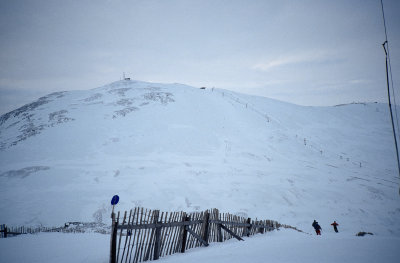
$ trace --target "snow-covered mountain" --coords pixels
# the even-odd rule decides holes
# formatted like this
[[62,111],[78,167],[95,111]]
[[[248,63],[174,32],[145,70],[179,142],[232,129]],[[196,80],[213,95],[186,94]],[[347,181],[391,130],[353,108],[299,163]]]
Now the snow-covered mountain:
[[53,93],[0,117],[0,223],[11,225],[59,225],[69,221],[109,221],[111,196],[120,195],[119,211],[140,206],[156,209],[193,211],[214,208],[244,216],[273,219],[311,233],[311,222],[316,218],[324,228],[336,219],[342,230],[353,234],[359,231],[400,235],[400,203],[395,155],[387,105],[376,103],[341,105],[334,107],[303,107],[266,98],[246,95],[218,89],[201,89],[179,84],[163,84],[124,80],[91,90]]

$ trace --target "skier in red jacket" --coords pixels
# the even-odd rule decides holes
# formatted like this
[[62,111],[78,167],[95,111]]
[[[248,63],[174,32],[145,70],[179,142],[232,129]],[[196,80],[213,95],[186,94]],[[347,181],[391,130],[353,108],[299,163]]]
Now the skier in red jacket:
[[335,221],[331,224],[333,227],[335,232],[338,233],[337,225],[338,227],[339,224],[335,222],[337,221]]

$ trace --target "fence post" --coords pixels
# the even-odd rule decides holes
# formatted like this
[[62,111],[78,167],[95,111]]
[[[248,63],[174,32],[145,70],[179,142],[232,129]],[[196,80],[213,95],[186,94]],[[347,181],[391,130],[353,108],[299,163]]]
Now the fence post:
[[[185,224],[183,227],[183,231],[181,247],[181,253],[184,253],[186,248],[187,234],[188,231],[187,230]],[[190,217],[186,216],[186,213],[183,218],[183,222],[190,221]]]
[[267,229],[265,219],[263,222],[263,227],[262,232],[263,234],[267,232]]
[[222,237],[222,232],[220,219],[219,212],[216,208],[215,212],[216,220],[219,221],[216,225],[217,227],[217,241],[219,242],[223,242]]
[[204,220],[203,218],[204,222],[203,220],[204,228],[203,237],[202,237],[204,241],[206,241],[208,244],[209,232],[209,218],[210,216],[208,210],[206,210],[204,214]]
[[118,222],[115,218],[115,213],[112,213],[112,224],[111,237],[110,254],[110,263],[115,263],[116,261],[116,253],[117,235]]
[[262,228],[260,229],[261,231],[260,230],[261,234],[264,234],[265,230],[265,221],[261,221],[262,223]]
[[155,260],[159,259],[160,253],[160,248],[161,240],[160,242],[161,234],[161,225],[158,226],[159,222],[160,223],[158,219],[159,219],[159,210],[154,211],[156,212],[154,220],[155,224],[156,222],[155,238],[155,242],[154,251],[153,260]]
[[250,225],[248,226],[247,226],[245,230],[246,232],[246,236],[249,237],[251,232],[251,218],[248,218],[246,222],[246,223]]
[[[150,259],[151,251],[155,252],[154,251],[154,248],[151,246],[153,246],[153,242],[155,243],[156,227],[155,227],[153,228],[152,229],[152,233],[151,231],[150,237],[149,244],[144,258],[143,261],[146,261]],[[158,220],[159,212],[159,210],[155,210],[153,211],[152,220],[153,224],[157,224]],[[154,255],[153,256],[154,258]]]

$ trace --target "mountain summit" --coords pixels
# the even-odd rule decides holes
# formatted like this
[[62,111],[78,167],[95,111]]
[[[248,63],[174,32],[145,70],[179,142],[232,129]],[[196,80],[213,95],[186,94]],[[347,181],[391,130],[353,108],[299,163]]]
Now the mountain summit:
[[10,225],[31,224],[58,225],[68,221],[109,221],[110,199],[115,193],[121,197],[118,211],[140,206],[164,210],[179,210],[190,211],[214,208],[240,215],[273,219],[309,232],[314,218],[324,225],[338,220],[342,230],[353,233],[364,231],[386,234],[400,234],[400,207],[395,155],[387,105],[376,103],[352,104],[333,107],[304,107],[256,96],[251,96],[213,88],[196,88],[180,84],[164,84],[122,80],[91,90],[52,93],[0,117],[0,199],[0,222]]

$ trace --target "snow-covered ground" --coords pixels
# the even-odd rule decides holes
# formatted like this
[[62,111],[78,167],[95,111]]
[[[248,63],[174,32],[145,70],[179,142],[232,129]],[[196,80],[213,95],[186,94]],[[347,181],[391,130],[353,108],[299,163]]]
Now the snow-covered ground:
[[[208,248],[203,247],[189,250],[184,254],[176,254],[162,258],[158,262],[185,263],[209,262],[228,263],[240,263],[244,262],[261,263],[267,262],[286,263],[300,262],[315,263],[323,262],[328,263],[346,262],[353,263],[381,262],[390,263],[398,263],[400,256],[400,237],[388,237],[370,236],[358,237],[340,233],[325,233],[321,236],[311,236],[291,230],[282,230],[268,233],[264,235],[256,235],[241,241],[233,239],[223,243],[211,243]],[[109,236],[98,234],[77,234],[43,233],[36,235],[29,235],[6,239],[0,239],[0,245],[2,253],[1,262],[28,262],[33,263],[50,262],[67,263],[71,262],[78,263],[109,263]]]
[[400,255],[398,248],[400,244],[400,238],[391,238],[343,236],[334,234],[321,236],[311,236],[299,233],[292,230],[285,230],[283,231],[275,231],[266,235],[258,235],[254,237],[246,238],[244,242],[234,240],[224,243],[215,243],[209,248],[201,248],[195,249],[185,254],[180,254],[165,258],[159,262],[181,263],[182,262],[216,262],[239,263],[245,262],[258,263],[270,262],[273,263],[288,263],[299,262],[316,263],[325,262],[329,263],[346,262],[352,263],[381,262],[398,262]]
[[50,233],[41,233],[30,235],[22,235],[11,238],[4,239],[0,239],[1,255],[0,262],[16,262],[14,263],[25,262],[35,263],[44,262],[56,262],[60,263],[77,262],[109,262],[109,253],[110,239],[109,235],[97,234],[92,233],[76,234]]
[[[373,240],[358,244],[368,246],[400,237],[400,200],[398,192],[399,181],[387,104],[376,103],[354,104],[331,107],[304,107],[265,98],[240,94],[224,90],[208,88],[204,90],[179,84],[158,84],[130,80],[117,82],[92,90],[53,93],[21,108],[0,117],[0,222],[12,226],[60,226],[70,221],[110,223],[110,199],[116,193],[121,198],[116,210],[123,211],[138,206],[165,211],[197,211],[212,208],[246,217],[275,220],[283,224],[289,224],[308,233],[312,232],[311,222],[316,218],[326,230],[335,219],[345,239],[338,241],[336,236],[316,239],[309,236],[294,238],[312,246],[334,246],[337,241],[340,247],[361,240]],[[56,234],[35,235],[0,241],[8,245],[48,237]],[[375,236],[362,239],[353,237],[359,231],[373,232]],[[285,239],[286,234],[277,234],[271,237]],[[261,246],[265,237],[256,237]],[[79,240],[97,236],[89,234]]]

